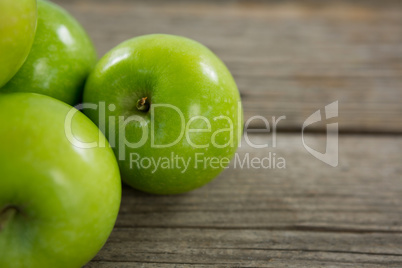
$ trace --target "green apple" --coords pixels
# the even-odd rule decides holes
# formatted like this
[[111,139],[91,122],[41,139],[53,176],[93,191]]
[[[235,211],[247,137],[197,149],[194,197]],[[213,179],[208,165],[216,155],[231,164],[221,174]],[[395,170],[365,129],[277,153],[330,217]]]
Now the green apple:
[[123,181],[135,188],[146,192],[158,194],[174,194],[186,192],[206,184],[218,175],[228,165],[236,150],[241,136],[243,119],[239,93],[232,76],[221,60],[206,47],[195,41],[179,36],[157,34],[138,37],[122,43],[106,54],[97,64],[87,80],[84,91],[84,103],[95,105],[83,111],[103,130],[114,149],[119,165]]
[[[100,131],[85,115],[66,104],[50,97],[32,93],[15,93],[11,94],[0,94],[0,171],[0,268],[43,268],[47,267],[68,268],[81,267],[97,254],[111,233],[117,216],[121,198],[121,182],[117,163],[113,153]],[[92,143],[97,141],[98,145]]]
[[38,21],[37,30],[31,51],[26,61],[17,73],[0,91],[7,92],[29,92],[38,93],[50,96],[72,105],[74,105],[80,101],[85,80],[91,70],[96,62],[97,56],[93,45],[87,34],[78,22],[67,12],[55,4],[42,0],[38,0]]
[[0,87],[7,83],[16,73],[25,61],[31,48],[34,39],[36,27],[37,19],[36,0],[0,0]]

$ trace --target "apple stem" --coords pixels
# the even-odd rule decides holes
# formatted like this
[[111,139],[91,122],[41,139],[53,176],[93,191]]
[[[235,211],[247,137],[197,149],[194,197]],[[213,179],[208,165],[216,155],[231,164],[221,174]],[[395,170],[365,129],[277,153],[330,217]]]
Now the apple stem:
[[13,205],[6,205],[0,212],[0,231],[5,228],[6,225],[19,211],[18,207]]
[[139,111],[143,111],[146,112],[149,110],[150,106],[150,105],[149,101],[147,97],[144,97],[142,98],[137,101],[136,107]]

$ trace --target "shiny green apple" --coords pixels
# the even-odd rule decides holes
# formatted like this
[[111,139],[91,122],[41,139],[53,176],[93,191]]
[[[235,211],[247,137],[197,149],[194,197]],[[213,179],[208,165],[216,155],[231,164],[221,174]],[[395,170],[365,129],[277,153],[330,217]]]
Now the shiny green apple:
[[117,216],[121,198],[121,182],[117,163],[113,153],[99,129],[84,115],[68,105],[55,99],[42,95],[31,93],[0,94],[0,171],[0,268],[43,268],[47,267],[68,268],[76,268],[81,267],[96,255],[104,244],[112,230]]
[[34,39],[37,20],[36,0],[0,0],[0,87],[7,83],[16,73],[25,61],[31,48]]
[[37,30],[31,51],[26,61],[17,73],[0,91],[7,92],[29,92],[38,93],[50,96],[72,105],[74,105],[80,101],[85,80],[91,70],[96,62],[96,53],[93,45],[87,34],[78,22],[68,13],[63,9],[55,4],[42,0],[38,0],[38,21]]
[[243,117],[239,93],[232,75],[222,61],[206,47],[195,41],[179,36],[156,34],[137,37],[120,44],[105,55],[98,63],[88,78],[84,91],[84,103],[95,105],[83,111],[100,127],[106,135],[114,149],[124,182],[139,190],[157,194],[174,194],[186,192],[202,186],[212,180],[226,167],[236,151],[242,132]]

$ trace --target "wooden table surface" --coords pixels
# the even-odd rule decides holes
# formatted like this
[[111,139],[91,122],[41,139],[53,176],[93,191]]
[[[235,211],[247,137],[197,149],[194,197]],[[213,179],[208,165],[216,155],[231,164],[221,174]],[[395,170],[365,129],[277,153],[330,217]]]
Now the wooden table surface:
[[[146,194],[124,187],[121,209],[114,231],[105,246],[87,267],[228,267],[340,267],[402,267],[402,3],[398,1],[155,1],[103,0],[77,1],[57,0],[56,2],[71,12],[89,32],[101,56],[120,42],[135,36],[152,33],[169,33],[190,37],[206,45],[224,61],[233,74],[242,96],[246,120],[257,114],[268,118],[286,116],[278,125],[277,148],[254,149],[245,144],[238,150],[239,156],[264,157],[271,152],[286,160],[286,169],[263,169],[230,167],[209,185],[189,193],[175,196],[156,196]],[[301,132],[302,124],[310,114],[335,101],[339,101],[339,116],[330,122],[339,122],[339,165],[333,168],[313,157],[303,146]],[[310,125],[306,130],[305,138],[308,145],[325,152],[326,136],[326,121]],[[254,143],[272,142],[272,133],[253,133],[249,137]],[[262,121],[254,120],[249,125],[255,128],[261,127]]]

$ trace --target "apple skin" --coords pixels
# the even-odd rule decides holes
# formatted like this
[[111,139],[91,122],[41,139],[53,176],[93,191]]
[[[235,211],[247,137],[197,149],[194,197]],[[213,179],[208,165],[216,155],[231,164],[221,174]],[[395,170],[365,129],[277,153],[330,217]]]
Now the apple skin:
[[5,92],[29,92],[47,95],[72,105],[77,104],[81,99],[83,87],[85,83],[86,78],[95,64],[97,59],[96,53],[93,44],[85,31],[77,21],[72,16],[59,6],[48,1],[38,0],[38,22],[37,29],[33,45],[30,53],[26,61],[17,73],[0,91]]
[[21,0],[17,1],[13,0],[0,0],[0,87],[7,83],[16,73],[25,61],[31,48],[35,34],[37,19],[37,15],[36,0]]
[[[84,111],[104,132],[111,143],[119,163],[123,181],[134,188],[153,194],[176,194],[186,192],[201,187],[217,176],[224,169],[220,167],[211,167],[208,163],[205,169],[199,165],[195,168],[195,152],[205,157],[232,158],[237,148],[242,132],[243,116],[238,89],[231,74],[221,60],[206,47],[195,41],[183,37],[163,34],[154,34],[137,37],[124,42],[107,53],[97,64],[87,80],[84,92],[84,103],[105,104],[105,127],[100,127],[99,110],[85,109]],[[169,144],[179,137],[182,130],[180,116],[172,109],[155,108],[154,113],[136,110],[138,100],[146,97],[150,102],[150,106],[157,104],[168,104],[177,107],[183,114],[186,124],[193,116],[205,116],[211,122],[211,132],[199,132],[189,134],[191,142],[197,145],[210,145],[206,148],[194,148],[185,136],[176,144],[167,148],[154,148],[150,140],[152,118],[154,119],[155,135],[155,144]],[[155,171],[151,168],[143,168],[136,164],[130,166],[130,154],[137,154],[142,158],[154,157],[156,161],[165,157],[170,158],[172,153],[181,157],[186,161],[191,161],[188,169],[184,172],[184,168],[160,168]],[[134,121],[127,124],[124,134],[128,141],[134,143],[139,141],[145,132],[141,127],[148,128],[148,140],[138,148],[125,147],[125,153],[119,149],[124,141],[118,138],[122,129],[115,126],[115,134],[110,136],[111,118],[119,123],[118,117],[123,115],[125,119],[133,115],[141,117],[144,122]],[[211,136],[215,131],[229,126],[229,121],[212,119],[219,116],[226,116],[231,119],[234,127],[232,147],[218,148],[211,145]],[[216,135],[216,144],[223,145],[229,140],[229,132]],[[193,122],[192,128],[207,128],[205,121]],[[114,109],[109,109],[110,105],[114,105]]]
[[[117,162],[110,147],[83,149],[76,147],[66,138],[64,125],[67,113],[72,109],[69,105],[47,96],[31,93],[15,93],[11,94],[0,94],[0,137],[2,141],[0,147],[0,268],[42,268],[47,267],[70,268],[81,267],[96,255],[104,244],[112,230],[117,216],[121,198],[121,182]],[[72,119],[72,132],[75,137],[83,142],[98,141],[99,130],[82,112],[77,112]],[[10,206],[16,207],[18,212],[10,216],[16,210],[4,209]],[[106,140],[102,134],[99,140]]]

